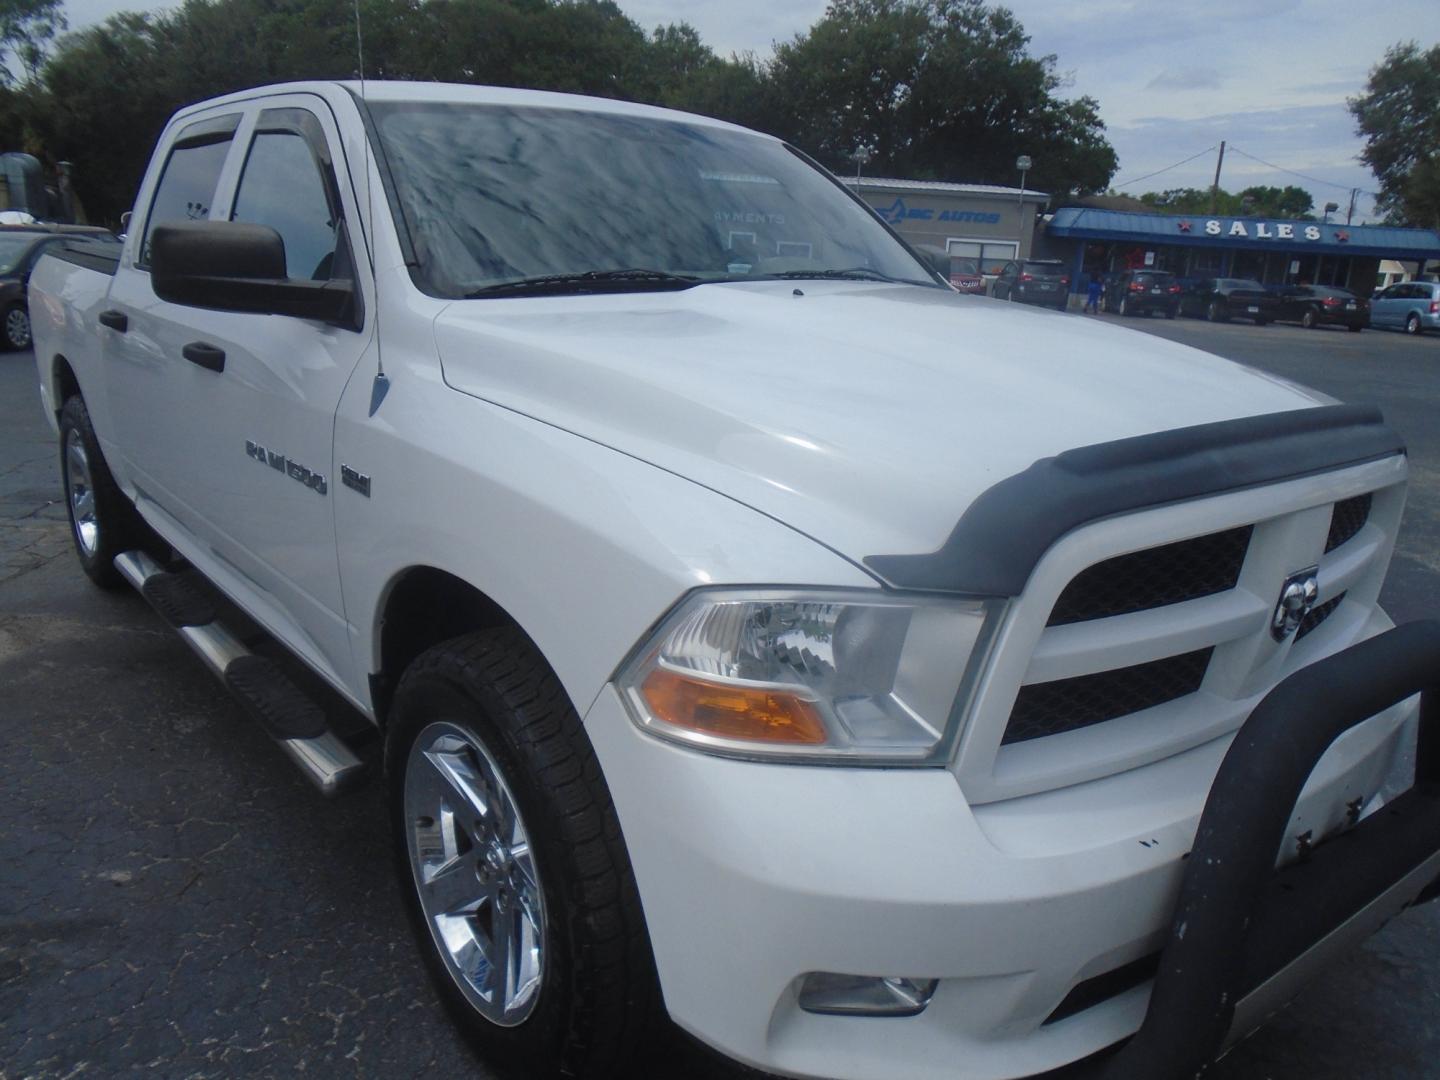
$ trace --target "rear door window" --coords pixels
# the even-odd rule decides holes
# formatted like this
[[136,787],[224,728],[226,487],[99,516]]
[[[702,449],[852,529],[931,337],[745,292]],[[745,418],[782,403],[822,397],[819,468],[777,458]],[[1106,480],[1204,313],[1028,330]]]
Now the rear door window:
[[150,264],[150,238],[155,225],[208,219],[222,171],[242,114],[236,113],[203,120],[182,129],[177,135],[160,177],[146,222],[138,263],[143,268]]

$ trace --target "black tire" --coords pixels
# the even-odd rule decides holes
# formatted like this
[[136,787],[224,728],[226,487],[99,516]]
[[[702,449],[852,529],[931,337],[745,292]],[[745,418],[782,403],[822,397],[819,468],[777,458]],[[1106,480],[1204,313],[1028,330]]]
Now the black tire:
[[1318,315],[1314,308],[1307,308],[1303,314],[1301,320],[1301,326],[1306,329],[1313,329],[1317,328],[1319,320]]
[[1119,302],[1118,309],[1118,314],[1122,316],[1127,316],[1131,314],[1127,297],[1122,296]]
[[1209,305],[1207,311],[1207,320],[1213,322],[1223,322],[1227,320],[1223,306],[1217,301],[1212,301]]
[[[529,1077],[607,1078],[632,1076],[661,1015],[658,984],[635,881],[610,795],[592,747],[562,686],[533,645],[515,628],[499,628],[473,633],[432,648],[409,666],[397,689],[385,757],[401,886],[414,932],[437,990],[462,1031],[485,1058]],[[509,792],[525,827],[543,902],[543,975],[529,1012],[514,1026],[500,1026],[471,1005],[431,933],[422,907],[409,847],[412,825],[405,810],[406,773],[420,735],[428,745],[438,717],[480,743]]]
[[[62,489],[70,522],[72,540],[82,568],[96,585],[106,589],[117,589],[126,582],[113,565],[114,556],[138,547],[152,548],[154,536],[115,482],[104,459],[83,400],[78,394],[65,400],[59,416]],[[89,492],[90,502],[86,504],[77,489],[82,487]],[[82,461],[89,475],[87,483],[77,466]],[[77,523],[77,501],[82,508],[82,519]],[[76,456],[73,449],[83,452],[83,459]]]
[[1364,328],[1364,327],[1360,325],[1349,325],[1347,328],[1350,332],[1357,333],[1361,332]]
[[1418,314],[1412,312],[1408,317],[1405,324],[1405,331],[1408,335],[1415,336],[1419,336],[1422,332],[1422,327],[1420,318]]
[[1177,314],[1177,308],[1173,306],[1165,309],[1165,318],[1171,320],[1175,319]]
[[24,304],[16,303],[6,308],[0,321],[0,342],[5,349],[13,351],[29,348],[32,344],[31,327],[27,309]]
[[1268,325],[1268,320],[1261,318],[1256,318],[1254,321],[1254,325],[1257,327],[1264,327]]

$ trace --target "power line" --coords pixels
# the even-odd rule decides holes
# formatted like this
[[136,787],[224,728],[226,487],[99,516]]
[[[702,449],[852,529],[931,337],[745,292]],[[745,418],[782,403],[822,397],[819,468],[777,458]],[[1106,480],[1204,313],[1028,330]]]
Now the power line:
[[1208,154],[1217,149],[1217,145],[1213,145],[1191,156],[1156,171],[1133,178],[1123,182],[1113,185],[1116,190],[1172,170]]
[[1312,183],[1348,191],[1354,190],[1374,198],[1378,197],[1378,193],[1371,191],[1336,182],[1321,179],[1269,162],[1232,145],[1228,149],[1265,166],[1288,174]]

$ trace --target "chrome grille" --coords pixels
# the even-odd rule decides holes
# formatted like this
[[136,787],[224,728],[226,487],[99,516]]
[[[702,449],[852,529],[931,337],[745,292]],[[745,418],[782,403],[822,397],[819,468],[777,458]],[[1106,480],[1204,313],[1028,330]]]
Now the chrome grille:
[[[1324,494],[1344,486],[1335,473],[1222,495],[1197,503],[1160,506],[1097,523],[1056,544],[1036,572],[1030,605],[1017,611],[1016,629],[997,662],[1000,675],[976,709],[992,733],[957,762],[957,769],[977,803],[1084,781],[1174,753],[1235,728],[1275,679],[1350,641],[1368,625],[1404,502],[1404,458],[1356,466],[1342,474],[1365,494],[1327,500]],[[1276,642],[1268,632],[1278,592],[1288,575],[1318,562],[1319,602],[1291,637]],[[1143,723],[1122,737],[1106,723],[1144,712]],[[1285,654],[1303,638],[1305,650],[1292,661]],[[1063,754],[1048,737],[1065,735]],[[1210,521],[1211,531],[1185,533]]]
[[1341,593],[1330,600],[1320,604],[1311,609],[1301,620],[1296,630],[1295,637],[1297,641],[1304,638],[1321,625],[1335,610],[1345,598],[1346,594]]
[[1055,626],[1152,609],[1233,589],[1237,582],[1254,528],[1249,525],[1119,556],[1089,567],[1070,582],[1055,604],[1047,624]]
[[1368,520],[1373,502],[1373,493],[1367,493],[1335,503],[1332,512],[1331,521],[1325,548],[1327,554],[1356,536]]
[[1214,650],[1207,648],[1172,657],[1095,674],[1022,686],[1002,742],[1009,744],[1067,732],[1161,705],[1198,691]]

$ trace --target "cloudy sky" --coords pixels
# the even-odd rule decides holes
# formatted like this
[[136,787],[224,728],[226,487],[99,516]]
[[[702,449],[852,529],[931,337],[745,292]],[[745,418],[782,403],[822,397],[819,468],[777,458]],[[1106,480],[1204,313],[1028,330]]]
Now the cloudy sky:
[[[1344,100],[1362,89],[1369,70],[1392,43],[1414,38],[1427,47],[1440,40],[1440,4],[1433,0],[1205,0],[1007,0],[1032,37],[1032,52],[1056,54],[1058,69],[1070,79],[1067,93],[1095,96],[1121,161],[1115,183],[1129,193],[1210,184],[1218,142],[1228,141],[1222,185],[1234,191],[1252,184],[1299,184],[1311,191],[1318,207],[1335,200],[1344,212],[1351,188],[1374,189],[1374,178],[1356,158],[1360,149]],[[772,44],[802,32],[824,13],[825,0],[617,0],[624,11],[647,28],[677,20],[690,22],[716,51],[769,54]],[[117,10],[149,7],[143,0],[65,0],[72,28],[90,24]],[[1137,179],[1198,153],[1196,160],[1147,179]],[[1356,206],[1362,217],[1371,207],[1364,194]]]

